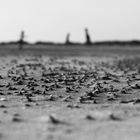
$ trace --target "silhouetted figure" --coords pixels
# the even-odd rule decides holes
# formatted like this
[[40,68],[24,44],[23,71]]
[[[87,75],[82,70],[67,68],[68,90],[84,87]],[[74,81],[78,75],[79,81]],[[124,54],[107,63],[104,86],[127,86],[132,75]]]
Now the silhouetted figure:
[[25,33],[26,32],[22,31],[20,36],[19,45],[19,50],[22,50],[23,48],[24,43]]
[[87,45],[91,45],[92,44],[89,33],[87,28],[85,28],[85,32],[86,40],[85,44]]
[[66,37],[66,42],[65,42],[68,46],[70,43],[70,33],[68,33]]

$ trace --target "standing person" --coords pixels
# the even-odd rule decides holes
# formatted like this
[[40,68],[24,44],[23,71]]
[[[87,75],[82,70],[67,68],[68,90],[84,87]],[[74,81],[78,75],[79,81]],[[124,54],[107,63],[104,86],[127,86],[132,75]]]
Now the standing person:
[[65,44],[68,45],[70,44],[70,33],[68,33],[66,37],[66,41]]
[[92,44],[90,36],[87,28],[85,28],[85,32],[86,40],[85,44],[87,45],[91,45]]
[[19,50],[22,50],[23,48],[24,43],[25,33],[26,32],[22,31],[21,32],[19,43]]

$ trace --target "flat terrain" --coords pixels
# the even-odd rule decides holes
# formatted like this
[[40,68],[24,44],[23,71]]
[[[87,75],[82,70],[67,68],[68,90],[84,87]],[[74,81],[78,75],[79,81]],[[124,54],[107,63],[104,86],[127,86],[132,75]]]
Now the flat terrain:
[[42,46],[25,46],[24,50],[19,51],[16,46],[0,46],[1,49],[0,54],[0,139],[5,140],[62,140],[94,140],[92,139],[101,140],[125,140],[140,139],[140,60],[140,47],[121,47],[117,46],[111,47],[104,47],[64,46],[60,47],[56,46],[46,46],[46,49]]

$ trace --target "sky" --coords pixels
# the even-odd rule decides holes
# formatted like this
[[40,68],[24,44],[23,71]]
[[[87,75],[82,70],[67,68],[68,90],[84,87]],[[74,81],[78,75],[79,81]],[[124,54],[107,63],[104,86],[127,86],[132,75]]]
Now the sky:
[[26,40],[33,42],[40,40],[43,41],[47,41],[64,42],[67,33],[71,33],[70,40],[75,41],[84,42],[85,40],[84,28],[88,27],[92,40],[92,41],[113,40],[123,40],[136,39],[140,39],[140,0],[0,0],[0,41],[18,40],[21,30],[24,30],[26,35]]

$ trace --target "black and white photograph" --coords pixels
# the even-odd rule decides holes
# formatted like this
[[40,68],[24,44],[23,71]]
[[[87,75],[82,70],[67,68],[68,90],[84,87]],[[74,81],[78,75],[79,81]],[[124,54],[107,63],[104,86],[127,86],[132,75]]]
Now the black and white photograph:
[[140,140],[140,0],[0,0],[0,140]]

